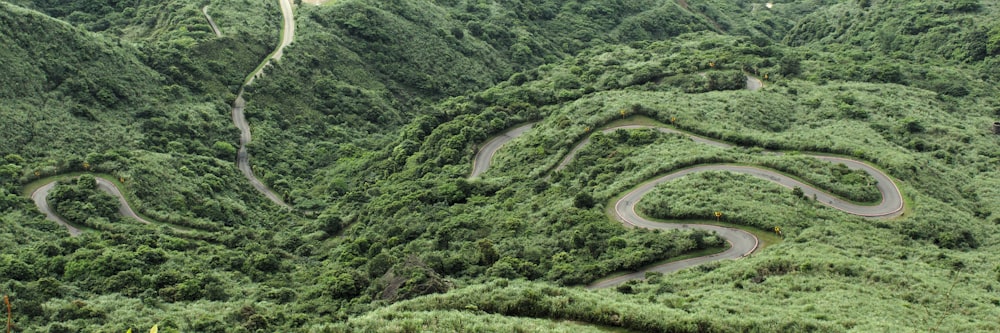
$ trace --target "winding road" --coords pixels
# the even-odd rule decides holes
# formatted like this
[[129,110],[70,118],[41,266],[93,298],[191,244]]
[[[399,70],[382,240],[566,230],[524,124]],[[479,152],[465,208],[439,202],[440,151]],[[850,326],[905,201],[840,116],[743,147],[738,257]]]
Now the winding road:
[[252,137],[248,121],[246,120],[244,111],[246,102],[242,97],[242,89],[241,94],[238,95],[232,106],[232,118],[234,123],[241,132],[239,148],[237,154],[237,167],[243,174],[257,191],[263,194],[271,201],[283,207],[290,208],[277,194],[256,177],[250,164],[247,145],[251,142]]
[[202,9],[202,11],[208,22],[211,28],[216,35],[218,37],[222,37],[222,35],[221,31],[212,18],[208,13],[208,8],[210,7],[206,5]]
[[269,188],[255,176],[249,158],[248,146],[252,139],[250,127],[245,115],[246,102],[243,97],[244,88],[252,84],[254,80],[262,75],[264,68],[270,66],[271,62],[279,60],[283,54],[283,49],[293,42],[295,26],[291,0],[279,0],[283,18],[283,27],[279,44],[276,48],[247,78],[232,105],[231,116],[234,124],[240,131],[240,143],[237,155],[237,165],[239,169],[258,192],[263,194],[274,203],[285,208],[292,208],[283,201],[279,195]]
[[[635,210],[636,203],[658,185],[693,173],[714,170],[744,173],[788,187],[800,187],[806,196],[815,196],[820,203],[848,213],[866,217],[892,217],[901,215],[903,210],[903,200],[899,190],[891,178],[869,164],[856,160],[832,156],[808,155],[825,161],[846,164],[849,168],[862,170],[877,180],[877,186],[882,195],[882,201],[876,206],[856,205],[778,172],[749,166],[726,164],[701,165],[672,172],[645,183],[627,193],[614,205],[614,218],[626,225],[651,229],[696,229],[714,232],[730,244],[730,248],[721,253],[662,264],[637,272],[595,282],[587,288],[600,288],[612,286],[634,279],[642,279],[648,271],[667,273],[712,261],[745,257],[758,249],[759,241],[753,234],[739,229],[700,224],[669,224],[652,221],[642,217]],[[279,0],[283,19],[283,26],[279,45],[254,71],[249,74],[232,105],[232,121],[240,131],[240,145],[237,155],[237,166],[255,188],[273,202],[283,207],[290,208],[282,199],[255,176],[250,164],[247,146],[252,138],[249,125],[245,115],[246,102],[243,97],[244,88],[252,84],[272,62],[280,60],[284,50],[294,39],[295,25],[291,0]],[[478,177],[489,169],[493,156],[502,146],[531,129],[534,124],[530,123],[509,130],[485,143],[475,156],[470,178]],[[31,198],[46,217],[66,227],[71,235],[79,235],[82,231],[55,214],[45,198],[55,185],[53,181],[41,186],[31,194]],[[146,223],[151,223],[137,215],[127,203],[121,191],[109,180],[96,178],[98,188],[118,198],[122,215]],[[619,129],[652,128],[664,132],[686,135],[694,141],[725,148],[733,145],[692,135],[669,128],[637,125],[627,125],[604,129],[605,133]],[[556,167],[556,171],[564,169],[591,139],[587,138],[574,147]],[[747,89],[752,91],[760,89],[763,85],[759,79],[747,76]],[[202,11],[217,36],[223,36],[204,6]]]
[[[232,119],[235,125],[240,131],[240,145],[237,154],[237,166],[255,189],[280,206],[290,208],[282,199],[255,176],[250,164],[247,146],[252,138],[249,125],[244,112],[246,103],[242,96],[246,86],[252,84],[253,80],[261,75],[264,68],[269,66],[272,61],[277,61],[282,57],[284,48],[291,44],[294,38],[295,25],[291,0],[279,0],[283,18],[283,26],[280,42],[276,48],[247,78],[232,105]],[[66,227],[71,235],[76,236],[82,233],[82,230],[71,225],[65,220],[56,214],[47,201],[48,194],[56,184],[55,180],[41,186],[31,193],[30,197],[41,212],[45,214],[46,218]],[[142,218],[130,207],[121,191],[110,181],[96,177],[98,188],[114,196],[119,200],[120,206],[119,210],[121,215],[135,219],[143,223],[149,224],[150,222]],[[217,37],[223,35],[208,13],[208,5],[201,9]]]
[[511,140],[523,134],[532,128],[535,123],[531,123],[522,125],[509,130],[498,136],[486,142],[478,152],[473,161],[473,168],[469,178],[473,178],[478,177],[488,169],[497,150]]
[[[56,214],[48,203],[47,198],[48,194],[54,187],[58,180],[54,180],[41,186],[31,193],[31,198],[40,211],[45,214],[47,219],[54,221],[66,227],[71,236],[76,236],[82,233],[82,230],[78,229]],[[110,181],[99,177],[95,177],[98,189],[115,196],[119,202],[119,213],[126,217],[132,218],[138,221],[147,224],[151,223],[139,216],[129,205],[125,199],[123,193]]]
[[[488,169],[497,150],[510,141],[526,132],[532,128],[535,123],[528,123],[512,128],[489,140],[478,150],[473,160],[473,168],[470,174],[469,179],[478,177]],[[694,141],[724,148],[732,147],[731,144],[704,138],[668,128],[660,127],[654,127],[659,131],[667,133],[675,133],[689,136]],[[588,137],[573,148],[554,170],[557,171],[561,170],[567,166],[573,159],[581,148],[590,142],[590,138]],[[746,89],[752,91],[757,91],[763,87],[762,81],[749,75],[746,75]],[[609,132],[619,129],[654,128],[650,126],[636,125],[626,125],[603,130]]]
[[[593,289],[614,286],[630,280],[644,278],[646,272],[669,273],[708,262],[727,259],[735,259],[748,256],[758,249],[759,241],[753,234],[739,229],[703,224],[674,224],[657,222],[644,218],[635,211],[635,205],[658,185],[693,173],[707,171],[725,171],[748,174],[789,188],[800,187],[806,196],[814,196],[818,202],[847,213],[872,218],[891,218],[903,214],[903,198],[898,188],[890,177],[867,163],[847,158],[804,154],[808,156],[833,163],[843,163],[849,168],[864,171],[877,181],[877,188],[882,196],[881,202],[874,206],[858,205],[847,201],[776,171],[750,166],[730,164],[706,164],[678,170],[646,182],[627,193],[615,203],[613,217],[625,225],[650,229],[695,229],[714,232],[731,244],[725,252],[657,265],[637,272],[598,281],[587,287]],[[523,134],[533,124],[528,124],[512,129],[490,140],[476,155],[473,175],[477,176],[487,170],[493,155],[506,143]],[[733,145],[664,127],[641,125],[625,125],[603,129],[605,133],[623,129],[651,128],[663,132],[684,135],[696,142],[723,148],[733,147]],[[572,148],[554,170],[560,171],[570,164],[580,150],[590,142],[589,136]]]

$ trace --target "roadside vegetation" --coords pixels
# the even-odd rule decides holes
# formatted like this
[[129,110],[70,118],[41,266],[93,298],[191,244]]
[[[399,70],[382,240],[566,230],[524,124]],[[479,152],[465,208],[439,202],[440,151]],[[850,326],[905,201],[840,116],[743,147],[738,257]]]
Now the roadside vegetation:
[[[257,175],[295,208],[283,211],[254,190],[235,166],[238,132],[230,120],[230,106],[243,79],[276,44],[281,23],[277,1],[256,0],[87,2],[20,0],[0,4],[0,187],[0,294],[10,295],[14,332],[124,331],[155,326],[166,332],[375,331],[453,330],[510,331],[587,331],[611,329],[638,331],[998,331],[1000,270],[995,259],[1000,223],[1000,137],[989,130],[1000,114],[996,7],[989,1],[800,1],[766,6],[740,1],[388,1],[346,0],[296,8],[297,36],[282,58],[247,90],[247,115],[252,129],[251,162]],[[702,172],[660,185],[636,206],[644,216],[677,221],[716,219],[767,233],[780,226],[783,240],[745,259],[711,263],[594,292],[581,287],[604,276],[695,253],[718,251],[726,241],[706,232],[629,230],[606,215],[610,199],[656,176],[697,164],[730,163],[772,168],[851,201],[870,204],[880,198],[868,175],[808,157],[806,153],[833,154],[866,161],[895,178],[907,202],[903,217],[871,220],[837,211],[770,182],[734,173]],[[59,184],[48,199],[62,216],[92,229],[75,238],[37,211],[25,186],[37,179],[80,172],[114,178],[135,211],[163,224],[131,223],[117,213],[117,200],[88,185],[88,176]],[[467,179],[478,145],[508,128],[529,121],[536,125],[496,153],[490,170],[477,179]],[[664,126],[734,145],[724,149],[651,129],[600,130],[625,123]],[[554,169],[570,150],[586,137],[592,140],[564,170]],[[206,4],[224,36],[215,36],[201,11]],[[745,90],[748,75],[764,82],[759,91]]]

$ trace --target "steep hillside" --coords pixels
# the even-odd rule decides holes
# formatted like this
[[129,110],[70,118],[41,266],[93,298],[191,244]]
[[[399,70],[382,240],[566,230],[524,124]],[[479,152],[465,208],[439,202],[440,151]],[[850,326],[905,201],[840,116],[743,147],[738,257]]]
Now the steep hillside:
[[[36,12],[5,3],[2,15],[5,32],[1,37],[6,45],[3,64],[5,72],[0,112],[4,118],[0,151],[3,155],[16,154],[25,160],[14,164],[13,179],[5,179],[6,184],[72,171],[93,170],[115,174],[145,184],[148,180],[180,177],[180,172],[148,161],[166,159],[162,154],[169,154],[181,166],[191,160],[231,159],[225,148],[238,139],[228,117],[228,95],[206,98],[193,94],[197,87],[180,86],[153,68],[136,45],[116,37],[85,32],[61,21]],[[144,193],[201,193],[195,197],[213,197],[203,191],[169,187],[183,184],[190,187],[194,179],[171,184],[159,182],[131,189],[145,198]],[[192,216],[190,206],[182,207],[180,203],[168,204],[167,197],[151,195],[146,209]],[[253,195],[240,200],[253,200]],[[168,209],[176,205],[180,210]]]
[[974,0],[954,1],[909,1],[874,0],[843,2],[826,7],[807,16],[790,31],[784,41],[792,45],[806,45],[850,52],[847,48],[853,49],[857,57],[880,57],[925,63],[946,62],[952,64],[961,63],[982,68],[983,77],[998,80],[995,69],[996,57],[1000,52],[997,42],[1000,38],[995,3]]
[[[0,40],[4,44],[2,69],[5,74],[0,82],[3,88],[0,97],[5,105],[1,110],[5,120],[0,143],[0,151],[21,153],[33,158],[43,154],[59,155],[62,144],[77,140],[93,142],[97,149],[109,149],[120,143],[139,139],[137,132],[125,137],[116,137],[112,133],[124,133],[135,111],[120,113],[115,111],[133,110],[162,96],[162,77],[142,64],[135,48],[108,37],[81,31],[65,23],[47,17],[39,13],[3,3],[0,22],[6,29]],[[95,130],[83,130],[94,123],[104,124]]]
[[[349,0],[295,6],[295,42],[245,90],[251,170],[293,207],[287,210],[266,200],[235,167],[240,134],[231,120],[234,93],[276,44],[281,21],[276,0],[150,1],[73,3],[24,0],[0,4],[0,72],[0,177],[0,293],[10,295],[14,328],[18,332],[143,330],[227,332],[474,331],[998,331],[1000,268],[993,258],[1000,247],[1000,136],[990,132],[1000,116],[1000,92],[992,68],[993,2],[803,1],[769,4],[740,1],[581,1]],[[84,231],[77,237],[39,211],[60,215]],[[888,196],[898,200],[883,217],[865,216]],[[135,219],[114,209],[120,198],[142,215]],[[667,175],[684,175],[652,187],[651,181]],[[643,199],[628,194],[646,188]]]
[[[644,1],[624,3],[608,1],[560,5],[556,1],[512,3],[506,6],[469,3],[420,1],[396,2],[343,1],[324,6],[300,8],[298,23],[302,36],[276,71],[252,90],[249,107],[260,132],[271,133],[255,143],[263,176],[274,187],[305,204],[303,208],[316,209],[320,204],[309,184],[323,183],[321,168],[340,175],[344,167],[336,156],[349,156],[354,153],[337,151],[347,143],[368,150],[376,150],[394,140],[392,132],[421,115],[431,114],[429,105],[440,99],[486,88],[520,71],[560,59],[593,45],[631,38],[621,36],[624,30],[646,35],[645,29],[662,29],[649,32],[663,37],[710,28],[690,12],[677,10],[674,2]],[[666,8],[670,15],[655,17],[667,25],[637,23]],[[307,144],[303,149],[293,148],[299,144]],[[276,172],[279,168],[290,172]]]

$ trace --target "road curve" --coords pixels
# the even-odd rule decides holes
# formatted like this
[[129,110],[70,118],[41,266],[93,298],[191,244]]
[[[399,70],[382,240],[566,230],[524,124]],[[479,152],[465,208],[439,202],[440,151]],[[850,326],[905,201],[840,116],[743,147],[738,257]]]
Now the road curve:
[[534,123],[530,123],[524,125],[518,126],[505,132],[500,135],[493,138],[484,144],[477,153],[473,161],[473,167],[469,178],[474,178],[479,176],[488,170],[492,162],[492,159],[496,152],[504,145],[515,138],[523,134],[533,127]]
[[76,236],[82,233],[81,230],[71,225],[65,220],[58,216],[48,204],[47,199],[48,194],[52,189],[56,182],[54,181],[43,185],[31,193],[31,198],[40,211],[45,215],[47,219],[55,222],[67,228],[71,236]]
[[233,103],[232,112],[232,118],[234,123],[241,132],[239,148],[237,154],[237,165],[239,169],[257,191],[263,194],[271,201],[283,207],[290,208],[277,194],[256,177],[250,164],[247,145],[251,142],[252,138],[248,121],[246,120],[244,111],[245,107],[245,101],[240,94]]
[[[252,139],[250,127],[245,115],[246,100],[242,97],[245,88],[241,88],[233,102],[231,116],[234,124],[240,131],[240,143],[237,155],[237,165],[239,169],[258,192],[263,194],[274,203],[285,208],[292,208],[283,201],[279,195],[269,188],[255,176],[249,160],[248,145]],[[263,73],[263,69],[271,64],[271,60],[279,60],[283,54],[283,49],[291,43],[294,38],[294,19],[291,0],[279,0],[283,18],[283,26],[281,40],[275,50],[246,79],[244,86],[248,86]]]
[[212,18],[208,13],[208,6],[207,5],[202,8],[202,11],[208,22],[211,28],[216,35],[218,37],[222,37],[222,35],[221,31]]
[[283,54],[283,49],[293,42],[295,33],[295,26],[294,15],[291,0],[280,0],[280,6],[283,18],[283,26],[281,40],[272,57],[275,60],[280,60]]
[[[496,151],[508,142],[523,134],[532,127],[535,123],[530,123],[513,128],[486,142],[477,153],[473,161],[473,168],[470,174],[469,178],[474,178],[479,176],[488,170]],[[692,135],[668,128],[639,125],[627,125],[604,130],[606,133],[616,129],[653,128],[666,133],[675,133],[687,135],[697,142],[713,145],[725,148],[731,147],[731,144],[726,143]],[[561,170],[569,164],[581,148],[590,142],[590,138],[588,137],[574,147],[554,170],[557,171]],[[760,89],[763,85],[759,79],[746,75],[746,89],[753,91]]]
[[[850,214],[868,217],[896,217],[903,213],[903,199],[900,191],[891,178],[880,170],[864,162],[847,158],[823,155],[803,154],[802,155],[833,163],[840,163],[851,169],[863,171],[876,181],[876,187],[883,197],[877,205],[859,205],[842,199],[837,196],[796,180],[780,172],[756,167],[721,164],[700,166],[685,170],[685,174],[698,171],[719,170],[744,173],[791,188],[798,187],[802,189],[804,194],[809,197],[815,197],[817,201],[823,204]],[[608,133],[621,129],[633,129],[650,128],[663,132],[684,135],[696,142],[723,148],[734,147],[730,144],[706,138],[669,128],[656,126],[642,125],[624,125],[605,129],[601,132]],[[580,150],[590,142],[589,136],[576,145],[563,159],[555,169],[557,171],[564,169],[573,160]]]
[[[849,168],[864,171],[877,181],[877,188],[882,196],[881,202],[873,206],[858,205],[847,201],[776,171],[750,166],[730,164],[716,164],[700,165],[675,171],[645,183],[627,193],[614,205],[614,218],[626,225],[650,229],[695,229],[714,232],[728,242],[730,246],[725,252],[657,265],[637,272],[598,281],[587,287],[593,289],[614,286],[629,280],[644,278],[646,272],[669,273],[708,262],[727,259],[735,259],[747,256],[757,250],[760,241],[752,234],[742,230],[712,225],[696,224],[672,224],[656,222],[642,217],[635,210],[636,203],[659,184],[677,179],[693,173],[707,171],[726,171],[746,174],[776,183],[789,188],[799,187],[807,197],[815,197],[818,202],[847,213],[872,218],[885,218],[899,216],[903,211],[903,198],[898,188],[890,177],[869,164],[848,158],[809,154],[805,155],[833,163],[843,163]],[[624,125],[601,130],[606,133],[622,129],[652,128],[665,133],[674,133],[684,135],[697,142],[723,148],[734,147],[730,144],[694,135],[669,128],[643,125]],[[486,153],[477,154],[476,164],[490,164],[492,154],[504,143],[524,132],[521,128],[531,127],[527,124],[509,131],[487,143],[483,150],[491,149]],[[556,167],[555,172],[564,169],[575,157],[582,148],[590,142],[589,136],[572,148]],[[486,169],[488,165],[474,166],[474,174],[479,168]],[[502,141],[491,146],[492,141]]]
[[99,189],[116,197],[119,202],[119,213],[124,216],[132,218],[145,224],[151,224],[151,222],[144,219],[137,214],[129,205],[121,191],[111,181],[97,177],[95,177]]
[[[66,227],[71,236],[77,236],[83,232],[81,230],[69,224],[68,222],[57,215],[48,203],[47,198],[48,194],[54,187],[58,180],[54,180],[41,186],[31,193],[31,198],[40,211],[45,214],[47,219],[55,222]],[[97,188],[116,197],[119,202],[119,213],[124,216],[131,218],[146,224],[151,223],[139,216],[130,206],[125,199],[123,194],[112,182],[102,178],[95,177],[97,184]]]
[[[683,177],[693,173],[708,171],[724,171],[747,174],[762,179],[774,182],[789,188],[798,187],[802,189],[805,196],[816,196],[816,200],[828,206],[851,214],[869,217],[893,217],[902,213],[902,199],[892,181],[886,176],[888,188],[878,187],[883,196],[883,201],[875,206],[861,206],[840,200],[830,194],[775,171],[749,166],[726,164],[710,164],[697,166],[676,171],[659,177],[632,190],[615,203],[614,214],[615,219],[627,225],[641,228],[666,230],[679,229],[697,229],[715,232],[730,244],[730,248],[721,253],[658,265],[634,273],[598,281],[587,287],[591,289],[609,287],[634,279],[642,279],[647,271],[669,273],[704,263],[718,260],[743,258],[757,250],[760,241],[751,233],[738,229],[702,224],[670,224],[652,221],[641,216],[635,211],[635,206],[645,195],[654,190],[657,185]],[[895,197],[899,200],[890,200]]]

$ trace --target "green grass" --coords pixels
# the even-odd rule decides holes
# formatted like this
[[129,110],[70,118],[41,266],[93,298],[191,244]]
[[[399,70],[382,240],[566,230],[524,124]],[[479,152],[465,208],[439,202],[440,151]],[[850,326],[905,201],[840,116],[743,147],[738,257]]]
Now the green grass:
[[[747,166],[771,171],[780,174],[784,176],[812,186],[825,192],[833,197],[843,201],[862,206],[875,206],[879,204],[879,202],[862,202],[850,199],[831,192],[813,184],[809,181],[798,176],[776,169],[757,164],[736,162],[737,163],[722,163],[728,165]],[[785,185],[779,185],[783,187]]]
[[[0,149],[26,157],[19,171],[64,169],[83,160],[106,161],[104,173],[130,175],[128,198],[162,221],[206,227],[222,244],[194,244],[168,231],[143,233],[140,226],[121,226],[127,233],[89,233],[87,244],[64,238],[19,195],[1,197],[0,270],[9,276],[17,323],[41,331],[115,331],[158,324],[167,331],[366,331],[592,331],[620,325],[636,331],[705,332],[998,331],[998,203],[997,138],[986,127],[996,120],[1000,56],[987,47],[998,11],[991,1],[977,11],[950,12],[950,7],[974,2],[789,2],[750,14],[744,3],[707,0],[690,16],[673,2],[593,0],[578,6],[555,0],[374,2],[342,1],[298,8],[296,46],[248,90],[255,127],[254,157],[264,181],[294,197],[300,206],[322,210],[324,219],[309,222],[272,209],[232,166],[231,154],[213,149],[212,142],[233,143],[238,136],[227,116],[234,88],[273,54],[280,16],[273,0],[215,1],[212,14],[228,35],[212,37],[192,2],[147,0],[91,11],[59,16],[74,25],[9,24],[8,72],[0,126],[7,125]],[[837,183],[838,171],[802,157],[758,158],[760,149],[719,149],[645,130],[619,133],[584,150],[569,171],[541,180],[577,140],[601,128],[625,125],[666,126],[746,147],[823,152],[857,157],[887,171],[904,191],[904,217],[886,221],[852,216],[793,196],[789,190],[746,175],[702,173],[664,184],[643,201],[694,219],[663,219],[659,222],[715,224],[750,231],[767,251],[631,285],[632,294],[569,287],[622,268],[705,255],[716,248],[684,253],[685,233],[653,233],[619,227],[597,208],[577,207],[573,197],[585,192],[601,202],[653,177],[694,163],[741,162],[779,167],[846,196],[873,198],[860,177]],[[512,122],[541,119],[535,130],[500,151],[498,169],[487,179],[464,181],[475,145]],[[708,91],[700,75],[709,60],[730,74],[744,68],[770,77],[762,91]],[[380,299],[387,269],[410,279],[402,288],[418,299],[391,304]],[[460,289],[425,297],[413,290],[427,275],[454,282]],[[697,32],[675,37],[677,32],[713,30],[684,20],[717,21],[731,35]],[[102,40],[97,46],[55,47],[47,41]],[[511,270],[475,258],[491,248]],[[102,88],[114,87],[121,104],[95,99]],[[754,227],[711,221],[714,206],[726,208],[724,218]],[[70,9],[83,3],[19,0]],[[607,251],[625,241],[625,263]],[[223,289],[222,298],[200,294],[206,286]],[[787,230],[783,240],[768,229],[776,224]],[[110,52],[117,62],[86,60]],[[619,109],[638,114],[622,120]],[[26,193],[45,182],[25,184]],[[835,39],[825,31],[846,31]]]
[[680,261],[693,258],[712,255],[726,251],[729,247],[712,247],[714,248],[709,248],[697,250],[685,253],[684,254],[653,262],[649,264],[632,271],[617,271],[600,278],[593,282],[597,282],[640,271],[645,270],[649,268],[668,263]]
[[664,127],[673,128],[657,120],[641,115],[634,115],[632,116],[628,116],[624,119],[617,119],[610,122],[600,127],[600,130],[621,126],[634,125],[638,125],[658,127]]

